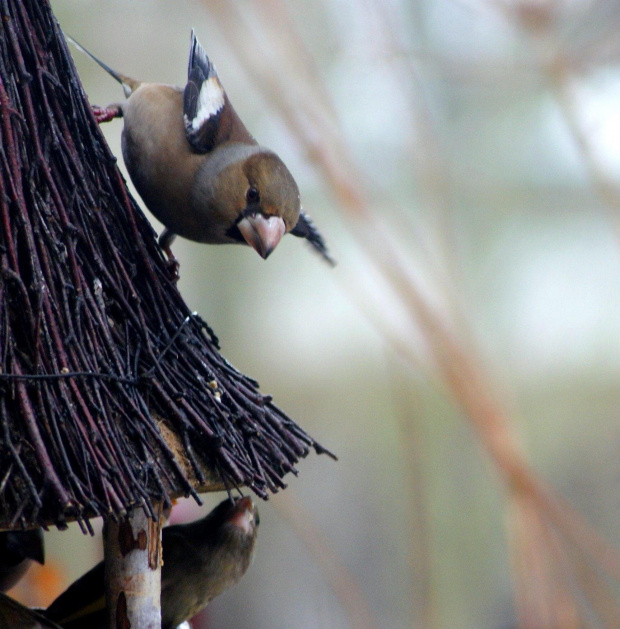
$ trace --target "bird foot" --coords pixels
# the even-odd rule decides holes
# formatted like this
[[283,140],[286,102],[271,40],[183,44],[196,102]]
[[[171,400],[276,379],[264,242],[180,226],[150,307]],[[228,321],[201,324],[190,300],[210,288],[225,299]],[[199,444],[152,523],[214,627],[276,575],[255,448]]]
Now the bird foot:
[[179,262],[172,252],[171,247],[172,243],[176,237],[176,234],[166,227],[163,231],[158,240],[159,245],[167,257],[167,266],[174,282],[176,283],[179,279]]
[[118,117],[122,117],[122,112],[119,106],[115,106],[105,107],[93,106],[92,109],[93,113],[98,124],[109,121],[113,119]]
[[164,247],[163,250],[167,257],[166,266],[169,272],[174,283],[177,283],[180,278],[179,270],[180,266],[178,259],[174,255],[169,247]]

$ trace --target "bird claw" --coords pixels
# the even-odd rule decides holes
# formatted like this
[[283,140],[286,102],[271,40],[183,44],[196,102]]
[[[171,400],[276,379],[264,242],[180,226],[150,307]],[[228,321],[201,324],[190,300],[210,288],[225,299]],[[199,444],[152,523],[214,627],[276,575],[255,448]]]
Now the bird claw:
[[122,117],[122,112],[119,106],[102,107],[96,106],[92,106],[92,110],[95,118],[98,124],[110,121],[115,118]]
[[171,277],[172,281],[176,284],[180,278],[179,270],[180,266],[177,258],[173,256],[168,258],[166,262],[166,267]]
[[176,284],[180,278],[179,270],[180,266],[178,259],[174,255],[169,247],[164,247],[163,250],[167,257],[166,263],[166,267],[171,277],[172,281]]
[[171,250],[172,243],[176,237],[176,234],[166,227],[161,234],[158,240],[159,245],[164,253],[165,253],[167,258],[166,265],[175,283],[179,281],[179,262]]

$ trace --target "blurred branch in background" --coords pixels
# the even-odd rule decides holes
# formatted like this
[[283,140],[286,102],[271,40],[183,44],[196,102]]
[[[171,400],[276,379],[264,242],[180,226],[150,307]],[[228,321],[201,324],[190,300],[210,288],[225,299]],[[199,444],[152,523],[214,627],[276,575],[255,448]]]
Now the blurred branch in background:
[[[248,74],[277,109],[331,191],[369,263],[409,317],[405,329],[394,329],[387,312],[375,311],[375,325],[388,344],[415,370],[430,362],[430,369],[467,418],[506,486],[507,516],[513,555],[515,601],[520,627],[576,627],[599,623],[617,627],[620,613],[613,591],[606,590],[603,570],[615,580],[620,579],[620,554],[530,468],[515,421],[495,381],[495,376],[458,306],[459,263],[451,218],[451,172],[434,129],[440,123],[432,121],[421,98],[422,82],[407,43],[402,43],[394,25],[408,21],[409,16],[374,2],[363,4],[363,10],[376,12],[383,53],[390,62],[382,64],[382,72],[391,73],[409,106],[411,129],[402,133],[411,140],[408,150],[412,173],[420,183],[425,211],[438,216],[439,239],[443,241],[444,265],[438,257],[419,258],[419,251],[407,250],[401,234],[406,208],[388,225],[389,215],[380,208],[399,203],[392,198],[390,187],[360,168],[341,130],[328,90],[307,51],[284,2],[230,2],[205,0],[204,4],[231,42]],[[594,59],[580,60],[578,50],[568,48],[561,34],[583,14],[574,7],[557,3],[496,3],[476,5],[470,10],[502,15],[516,30],[525,29],[536,37],[525,66],[539,75],[559,104],[597,190],[615,212],[620,208],[619,192],[597,165],[596,154],[581,126],[568,87]],[[342,265],[342,286],[353,294],[355,301],[373,302],[363,275]],[[404,458],[410,460],[418,455],[410,437],[402,442]],[[424,349],[411,340],[419,334],[424,342]],[[478,61],[471,75],[485,72]],[[317,557],[324,552],[309,541]],[[301,535],[310,540],[308,531],[298,529]],[[364,69],[360,68],[360,81],[366,80]],[[377,41],[368,41],[368,46],[378,46]]]
[[426,447],[428,440],[421,417],[411,413],[411,408],[420,404],[415,402],[411,391],[409,374],[402,373],[401,369],[391,363],[388,356],[387,361],[392,389],[393,402],[405,453],[404,459],[406,475],[406,482],[409,492],[404,498],[408,505],[407,519],[409,523],[409,528],[407,552],[412,590],[410,598],[411,618],[419,619],[418,626],[427,628],[440,626],[439,622],[437,593],[433,587],[433,583],[436,577],[431,555],[432,541],[432,524],[430,510],[429,473],[428,454]]
[[329,584],[345,609],[351,624],[352,629],[377,629],[382,626],[377,620],[366,600],[357,581],[339,559],[333,548],[329,547],[311,515],[294,496],[292,490],[282,493],[275,502],[280,513],[293,528],[304,542],[310,553],[317,561]]
[[[580,80],[585,78],[600,66],[606,66],[618,56],[617,29],[620,25],[617,6],[614,2],[602,0],[587,2],[572,13],[562,10],[562,4],[550,0],[540,3],[525,1],[516,3],[498,2],[497,7],[530,41],[534,50],[539,51],[538,70],[546,81],[575,144],[593,188],[609,211],[610,222],[620,239],[620,188],[604,165],[581,117],[579,97]],[[580,22],[585,26],[575,33]]]

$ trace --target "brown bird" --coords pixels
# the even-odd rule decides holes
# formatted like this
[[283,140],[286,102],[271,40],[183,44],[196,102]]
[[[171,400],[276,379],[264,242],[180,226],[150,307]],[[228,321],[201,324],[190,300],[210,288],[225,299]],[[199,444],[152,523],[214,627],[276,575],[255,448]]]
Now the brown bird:
[[[228,499],[221,503],[203,519],[191,523],[175,525],[164,528],[162,532],[162,545],[163,563],[161,577],[161,597],[162,629],[173,629],[199,612],[216,596],[237,583],[244,574],[252,561],[259,520],[258,510],[248,496],[232,501]],[[102,561],[75,582],[51,604],[45,613],[46,617],[59,624],[65,629],[107,629],[104,593],[104,565]]]
[[266,260],[286,232],[307,239],[326,261],[333,264],[322,238],[306,214],[301,211],[299,189],[292,175],[279,157],[272,151],[259,145],[246,128],[231,104],[214,67],[192,30],[187,83],[184,89],[164,84],[141,82],[114,71],[72,39],[67,38],[89,56],[121,84],[127,98],[125,102],[103,109],[95,108],[95,115],[100,122],[123,116],[122,150],[126,166],[132,181],[147,207],[166,226],[158,241],[172,260],[170,246],[176,234],[197,242],[217,244],[236,243],[249,244]]
[[43,534],[41,529],[21,531],[5,531],[0,533],[0,592],[8,591],[17,583],[29,568],[33,560],[44,565],[44,553]]

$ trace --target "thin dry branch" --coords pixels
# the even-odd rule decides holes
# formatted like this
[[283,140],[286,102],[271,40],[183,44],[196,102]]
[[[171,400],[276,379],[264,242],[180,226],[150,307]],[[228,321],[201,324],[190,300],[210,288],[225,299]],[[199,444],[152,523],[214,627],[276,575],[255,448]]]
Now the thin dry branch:
[[310,449],[325,451],[272,403],[271,398],[258,392],[258,383],[235,370],[219,353],[218,341],[208,325],[188,309],[176,287],[150,225],[131,197],[93,116],[60,29],[46,0],[0,0],[0,428],[0,469],[3,473],[0,495],[0,528],[51,523],[62,526],[67,519],[78,519],[87,530],[89,517],[120,517],[137,505],[154,518],[152,505],[176,495],[196,495],[196,491],[246,485],[262,497],[285,486],[283,478]]

